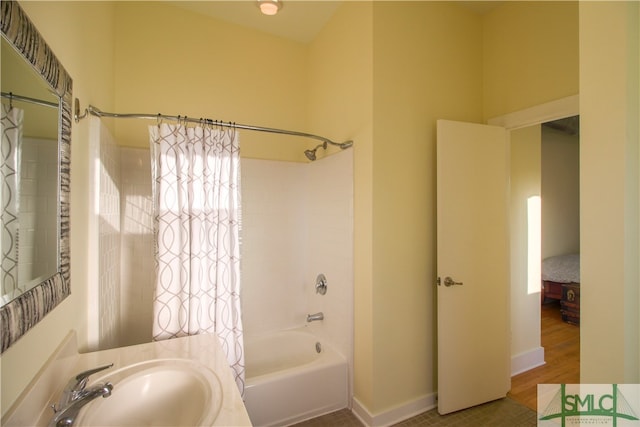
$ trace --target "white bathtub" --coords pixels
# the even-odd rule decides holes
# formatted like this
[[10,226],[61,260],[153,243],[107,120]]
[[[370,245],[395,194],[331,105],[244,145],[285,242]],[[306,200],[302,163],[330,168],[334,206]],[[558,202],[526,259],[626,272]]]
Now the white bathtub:
[[[347,362],[345,358],[305,329],[305,328],[277,332],[264,336],[255,337],[245,336],[245,366],[246,370],[245,405],[254,426],[282,426],[291,424],[348,407],[348,377]],[[321,351],[316,352],[316,343],[320,343]]]

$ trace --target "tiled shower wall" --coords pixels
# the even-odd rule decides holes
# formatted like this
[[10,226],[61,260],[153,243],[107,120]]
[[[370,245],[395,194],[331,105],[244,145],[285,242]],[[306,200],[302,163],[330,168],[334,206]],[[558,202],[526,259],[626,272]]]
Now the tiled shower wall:
[[45,276],[49,276],[57,270],[57,264],[56,251],[45,249],[57,247],[57,191],[56,187],[57,179],[57,146],[56,141],[24,137],[22,143],[20,182],[20,218],[19,241],[20,255],[18,263],[18,275],[20,284]]
[[91,118],[90,152],[93,158],[91,164],[92,187],[99,190],[97,196],[90,199],[90,209],[97,214],[94,221],[90,226],[98,236],[97,242],[90,246],[96,256],[91,267],[95,270],[97,289],[90,288],[88,292],[89,300],[89,314],[96,325],[89,325],[89,344],[94,349],[103,349],[118,346],[120,333],[120,305],[115,303],[120,297],[120,196],[119,192],[120,182],[120,167],[119,148],[107,128],[96,118]]
[[97,189],[98,196],[91,200],[91,208],[96,214],[96,223],[90,226],[98,236],[97,244],[91,257],[94,261],[93,269],[98,289],[89,289],[90,323],[90,346],[95,350],[151,342],[152,307],[154,276],[150,165],[149,150],[119,147],[105,126],[96,118],[92,118],[91,140],[93,189]]
[[121,345],[129,345],[150,342],[152,337],[153,303],[155,280],[154,245],[153,234],[150,151],[146,149],[123,148],[119,149],[121,154],[121,222],[122,226],[121,243],[121,279],[122,283],[121,300]]
[[[352,354],[353,312],[353,198],[352,149],[309,164],[242,159],[242,243],[241,262],[243,322],[246,335],[275,330],[307,326],[331,342],[348,358]],[[100,149],[100,163],[105,165],[99,186],[100,200],[119,200],[119,205],[114,202],[100,204],[101,231],[98,258],[105,261],[100,267],[100,348],[150,342],[151,336],[155,269],[153,251],[150,156],[149,150],[117,147],[102,134],[103,145],[110,148]],[[325,273],[328,281],[328,292],[323,297],[315,293],[315,281],[318,273]],[[306,324],[306,314],[324,311],[325,321]],[[108,307],[118,307],[116,323]],[[117,228],[114,223],[120,224],[115,237],[109,233]],[[117,339],[113,339],[109,332],[117,333]],[[118,279],[114,277],[114,269],[119,271]],[[114,305],[106,301],[120,301]],[[113,211],[116,205],[120,213]]]

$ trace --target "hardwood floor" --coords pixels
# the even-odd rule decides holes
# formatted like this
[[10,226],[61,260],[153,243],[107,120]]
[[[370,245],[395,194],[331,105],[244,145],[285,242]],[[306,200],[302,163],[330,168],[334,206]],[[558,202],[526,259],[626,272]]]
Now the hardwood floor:
[[545,358],[546,364],[513,377],[511,390],[508,396],[532,409],[537,411],[537,384],[574,384],[580,382],[580,327],[562,322],[559,303],[555,302],[542,305],[541,316],[541,344],[545,350]]

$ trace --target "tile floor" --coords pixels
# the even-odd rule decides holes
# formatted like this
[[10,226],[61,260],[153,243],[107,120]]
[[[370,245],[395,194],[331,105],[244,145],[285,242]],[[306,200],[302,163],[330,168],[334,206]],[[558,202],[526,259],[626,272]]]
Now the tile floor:
[[[438,414],[436,409],[431,410],[415,416],[396,425],[396,427],[424,426],[435,427],[447,426],[452,427],[535,427],[537,422],[536,412],[508,398],[499,400],[481,405],[462,411],[442,416]],[[332,413],[297,424],[293,427],[362,427],[363,425],[348,408]]]

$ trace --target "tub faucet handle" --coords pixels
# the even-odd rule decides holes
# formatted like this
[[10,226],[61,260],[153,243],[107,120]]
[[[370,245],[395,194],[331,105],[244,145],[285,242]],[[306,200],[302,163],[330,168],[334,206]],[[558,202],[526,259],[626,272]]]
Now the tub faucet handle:
[[308,314],[307,317],[307,322],[317,321],[319,320],[323,320],[324,318],[323,312],[317,312],[319,313],[312,314]]
[[320,273],[317,277],[316,279],[316,283],[315,287],[316,293],[317,293],[321,295],[325,295],[327,291],[327,280],[324,274]]

